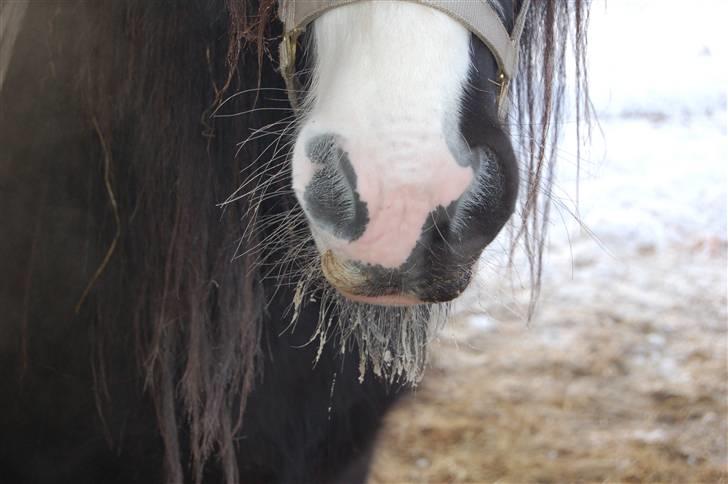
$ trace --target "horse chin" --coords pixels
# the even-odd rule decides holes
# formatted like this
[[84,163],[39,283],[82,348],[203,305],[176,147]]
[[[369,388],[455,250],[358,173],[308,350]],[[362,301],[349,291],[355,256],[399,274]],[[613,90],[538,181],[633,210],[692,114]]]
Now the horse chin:
[[320,315],[316,334],[321,345],[332,338],[337,343],[343,352],[357,347],[359,356],[359,377],[361,382],[369,371],[382,380],[400,384],[416,384],[422,379],[427,362],[427,353],[426,348],[434,336],[446,323],[450,309],[450,304],[397,304],[397,296],[385,296],[378,298],[350,296],[330,286],[324,293],[322,306],[336,308],[338,318],[326,317],[324,313]]
[[372,296],[365,296],[352,294],[342,290],[338,290],[342,295],[348,299],[354,302],[379,306],[402,307],[406,307],[424,304],[424,302],[414,297],[407,295],[394,295]]
[[321,257],[321,267],[323,275],[330,285],[347,299],[353,302],[383,306],[410,306],[424,303],[412,295],[390,291],[386,293],[380,293],[371,284],[365,272],[360,269],[356,264],[349,263],[335,256],[331,250],[326,250]]
[[367,291],[350,279],[343,278],[341,273],[357,278],[356,264],[348,265],[337,260],[330,251],[323,250],[320,254],[316,247],[311,247],[309,262],[305,263],[308,268],[303,271],[304,277],[298,281],[293,303],[293,313],[292,328],[306,305],[313,301],[319,305],[318,321],[310,342],[322,348],[328,344],[333,344],[340,348],[342,353],[354,350],[359,356],[359,377],[362,382],[368,372],[387,382],[401,384],[415,384],[421,380],[427,361],[427,346],[433,337],[446,323],[450,310],[450,303],[433,303],[423,302],[411,296],[401,294],[361,295]]
[[420,279],[403,276],[409,269],[396,268],[390,270],[350,261],[335,255],[333,251],[326,249],[320,257],[321,272],[328,284],[344,297],[353,302],[381,306],[393,306],[402,307],[429,304],[446,303],[458,297],[467,287],[472,279],[472,268],[459,267],[453,271],[448,271],[446,278]]

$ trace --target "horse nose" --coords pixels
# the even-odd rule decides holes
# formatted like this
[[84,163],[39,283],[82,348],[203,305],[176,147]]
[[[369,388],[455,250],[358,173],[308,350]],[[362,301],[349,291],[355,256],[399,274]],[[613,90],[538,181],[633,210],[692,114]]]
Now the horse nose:
[[[449,207],[469,192],[474,179],[473,167],[461,165],[436,133],[424,141],[391,134],[385,139],[373,138],[370,133],[343,136],[334,130],[300,134],[293,156],[293,187],[311,226],[311,231],[320,250],[331,249],[340,257],[374,266],[393,268],[401,267],[414,253],[419,245],[429,245],[432,235],[427,227],[434,211]],[[448,220],[440,220],[437,227],[447,224]]]
[[347,153],[342,149],[340,136],[333,134],[321,134],[310,139],[306,145],[306,155],[313,165],[314,171],[303,195],[306,210],[310,218],[320,227],[338,238],[350,241],[356,240],[364,233],[368,220],[367,204],[361,200],[357,188],[357,176]]
[[309,222],[311,233],[321,256],[323,275],[341,294],[371,303],[396,304],[410,302],[439,302],[451,300],[462,292],[470,279],[470,267],[482,246],[475,247],[468,226],[473,225],[469,208],[479,191],[475,189],[477,164],[457,156],[467,150],[454,150],[436,130],[416,125],[423,135],[415,136],[409,131],[391,130],[378,137],[367,127],[342,133],[324,127],[329,124],[313,118],[299,133],[292,159],[293,188]]

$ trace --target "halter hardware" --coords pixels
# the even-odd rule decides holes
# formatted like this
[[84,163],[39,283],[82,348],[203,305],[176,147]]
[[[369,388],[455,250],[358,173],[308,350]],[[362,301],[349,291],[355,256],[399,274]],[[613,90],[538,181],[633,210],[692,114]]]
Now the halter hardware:
[[[514,77],[517,69],[519,44],[531,0],[523,0],[521,8],[516,17],[512,33],[509,35],[499,16],[486,0],[398,0],[417,3],[433,8],[445,13],[460,23],[479,38],[491,51],[499,66],[498,82],[500,86],[497,102],[499,119],[505,119],[508,107],[507,98],[509,84]],[[280,48],[280,70],[286,84],[289,98],[294,109],[298,109],[300,105],[297,94],[300,90],[295,74],[295,69],[298,39],[305,30],[308,24],[327,11],[340,6],[354,3],[362,0],[278,0],[279,5],[278,16],[284,24],[284,33]]]

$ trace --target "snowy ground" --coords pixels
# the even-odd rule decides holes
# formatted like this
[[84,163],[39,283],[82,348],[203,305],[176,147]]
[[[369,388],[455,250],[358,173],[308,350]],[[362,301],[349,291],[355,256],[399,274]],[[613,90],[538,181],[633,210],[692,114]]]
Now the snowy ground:
[[721,0],[682,2],[672,0],[594,2],[589,42],[591,93],[600,123],[581,165],[578,213],[585,230],[570,213],[576,213],[575,141],[567,138],[561,149],[557,196],[561,208],[553,218],[539,311],[529,325],[522,318],[528,290],[485,269],[473,290],[462,298],[459,312],[436,345],[431,368],[418,392],[391,415],[377,452],[372,482],[561,482],[565,481],[688,482],[728,482],[727,274],[728,270],[726,212],[728,185],[728,156],[726,96],[728,85],[728,41],[722,24],[728,16],[728,2]]

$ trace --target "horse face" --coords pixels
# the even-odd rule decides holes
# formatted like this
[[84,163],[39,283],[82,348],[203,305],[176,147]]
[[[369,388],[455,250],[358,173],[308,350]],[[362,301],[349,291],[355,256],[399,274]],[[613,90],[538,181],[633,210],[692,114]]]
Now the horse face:
[[450,301],[462,292],[470,281],[474,264],[487,244],[491,242],[512,214],[518,188],[518,170],[509,137],[497,119],[498,67],[490,51],[462,25],[438,10],[409,2],[361,2],[329,10],[314,22],[309,60],[312,69],[310,87],[304,101],[305,108],[292,157],[294,191],[307,217],[322,260],[322,269],[329,282],[349,299],[376,304],[395,305]]

